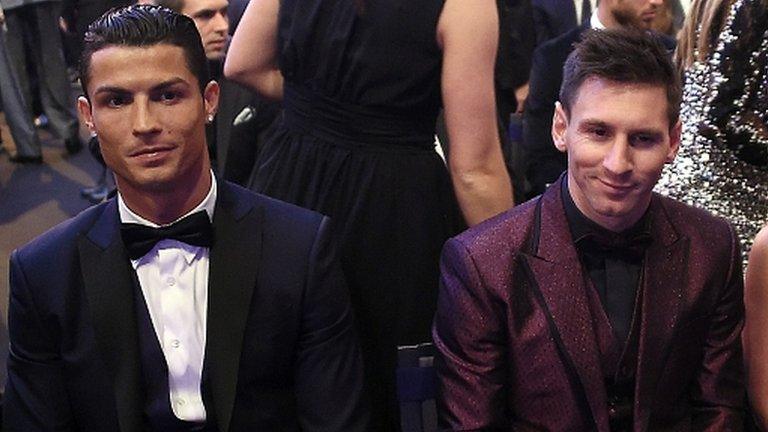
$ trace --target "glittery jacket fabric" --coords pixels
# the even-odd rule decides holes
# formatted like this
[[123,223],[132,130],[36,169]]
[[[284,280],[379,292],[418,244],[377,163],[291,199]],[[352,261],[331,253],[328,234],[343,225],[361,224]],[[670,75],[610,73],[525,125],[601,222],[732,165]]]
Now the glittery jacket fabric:
[[[595,322],[589,312],[586,280],[565,217],[560,190],[562,179],[541,196],[471,229],[446,243],[442,257],[442,285],[432,334],[439,353],[435,361],[439,384],[438,411],[441,430],[590,431],[608,432],[608,400],[599,359]],[[743,322],[742,275],[736,234],[725,220],[655,194],[650,207],[653,238],[644,258],[640,324],[634,402],[634,431],[742,431],[744,386],[740,337]]]
[[740,237],[745,260],[757,231],[768,221],[768,0],[736,0],[726,9],[721,30],[712,42],[713,51],[706,61],[696,62],[686,70],[681,111],[681,119],[683,127],[680,151],[674,163],[666,168],[657,186],[657,191],[690,204],[704,208],[731,221]]

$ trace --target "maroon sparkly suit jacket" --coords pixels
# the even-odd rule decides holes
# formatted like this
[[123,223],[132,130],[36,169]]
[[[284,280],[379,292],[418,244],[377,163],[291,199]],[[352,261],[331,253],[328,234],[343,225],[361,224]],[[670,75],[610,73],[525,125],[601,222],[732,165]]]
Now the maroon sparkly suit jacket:
[[[609,431],[608,417],[611,401],[607,398],[594,323],[588,306],[587,279],[571,237],[561,198],[562,179],[539,197],[467,231],[447,242],[442,255],[442,285],[432,334],[440,354],[436,360],[439,382],[438,410],[441,430],[573,431]],[[705,212],[654,194],[650,207],[653,241],[646,251],[640,290],[639,337],[634,400],[634,431],[742,431],[744,388],[740,336],[743,323],[742,271],[737,237],[728,223]]]

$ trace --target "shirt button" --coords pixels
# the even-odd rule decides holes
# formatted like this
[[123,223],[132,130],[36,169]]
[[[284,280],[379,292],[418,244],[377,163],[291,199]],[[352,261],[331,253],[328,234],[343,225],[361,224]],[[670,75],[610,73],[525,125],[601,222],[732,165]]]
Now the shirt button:
[[170,286],[174,286],[176,282],[174,277],[168,277],[166,281],[167,285]]
[[174,348],[178,348],[180,345],[180,341],[177,339],[175,339],[171,341],[171,346]]
[[186,403],[185,399],[181,398],[177,398],[176,401],[177,406],[184,406]]

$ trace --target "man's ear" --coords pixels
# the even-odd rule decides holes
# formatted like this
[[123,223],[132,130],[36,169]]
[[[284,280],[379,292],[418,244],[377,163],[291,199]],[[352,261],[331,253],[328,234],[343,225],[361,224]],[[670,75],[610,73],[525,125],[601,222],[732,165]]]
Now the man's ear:
[[555,109],[553,117],[551,133],[554,144],[557,149],[562,152],[567,152],[566,138],[566,134],[568,126],[568,118],[563,107],[560,102],[556,102]]
[[77,110],[81,118],[84,122],[88,128],[92,135],[96,133],[91,107],[89,100],[84,96],[80,96],[77,101]]
[[203,93],[203,96],[205,104],[205,109],[207,119],[212,119],[215,115],[218,108],[220,89],[219,84],[215,81],[211,80],[206,86]]
[[674,160],[679,150],[681,138],[681,121],[678,119],[674,126],[670,130],[670,146],[665,162],[668,163],[672,163]]

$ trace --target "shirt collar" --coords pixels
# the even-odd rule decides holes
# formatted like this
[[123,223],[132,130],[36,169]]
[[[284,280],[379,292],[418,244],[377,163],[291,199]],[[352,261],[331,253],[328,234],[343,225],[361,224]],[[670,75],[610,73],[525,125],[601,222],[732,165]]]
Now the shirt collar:
[[596,7],[592,13],[590,20],[590,27],[593,29],[605,30],[606,26],[601,22],[598,16],[598,10]]
[[[217,184],[215,176],[211,169],[211,185],[207,194],[200,203],[191,210],[165,226],[169,225],[187,216],[202,210],[206,212],[212,222],[217,195]],[[117,196],[119,216],[121,223],[131,223],[138,224],[155,228],[161,226],[150,221],[137,214],[128,207],[119,191],[118,190]],[[188,264],[194,260],[201,248],[190,246],[190,249],[182,248],[183,253]],[[148,254],[137,260],[131,260],[134,270],[139,264],[143,263],[145,258],[152,254]]]

